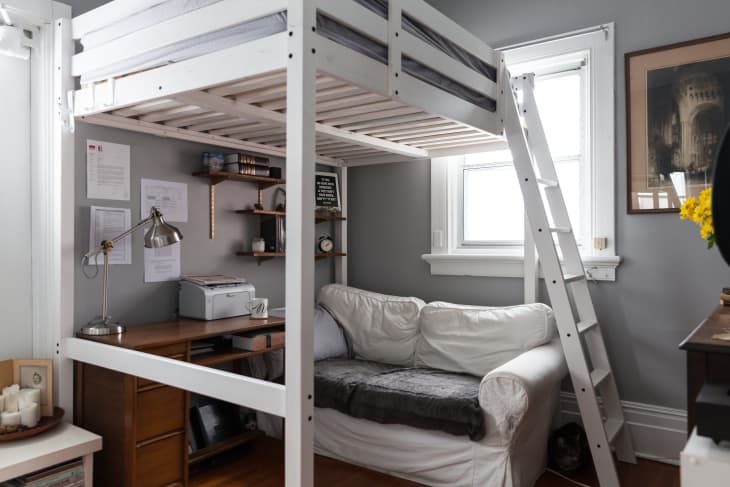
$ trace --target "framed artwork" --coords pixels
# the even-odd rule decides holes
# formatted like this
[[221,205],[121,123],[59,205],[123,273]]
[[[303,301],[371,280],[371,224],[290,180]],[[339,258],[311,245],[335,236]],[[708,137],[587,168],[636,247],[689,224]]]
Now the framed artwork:
[[341,211],[341,206],[339,182],[337,173],[323,172],[316,172],[315,177],[315,206],[316,210],[333,212],[336,213]]
[[627,131],[627,198],[627,213],[678,212],[683,201],[690,196],[695,196],[711,185],[713,164],[718,145],[730,120],[730,33],[712,37],[629,53],[625,55]]
[[13,382],[20,385],[21,388],[31,388],[40,389],[41,402],[40,407],[42,416],[53,416],[53,367],[52,360],[48,359],[15,359],[13,362]]

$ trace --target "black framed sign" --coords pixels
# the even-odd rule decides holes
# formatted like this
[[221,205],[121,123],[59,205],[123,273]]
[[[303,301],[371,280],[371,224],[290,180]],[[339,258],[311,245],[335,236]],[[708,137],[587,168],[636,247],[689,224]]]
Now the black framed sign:
[[341,211],[341,203],[338,177],[336,173],[322,172],[316,172],[315,177],[315,206],[317,210],[336,211]]

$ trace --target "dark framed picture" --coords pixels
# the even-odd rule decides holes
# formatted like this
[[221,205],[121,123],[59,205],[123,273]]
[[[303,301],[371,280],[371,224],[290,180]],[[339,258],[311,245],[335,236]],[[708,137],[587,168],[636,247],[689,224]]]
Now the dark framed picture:
[[341,212],[341,207],[340,192],[338,176],[336,173],[324,172],[316,172],[315,177],[315,208],[320,211]]
[[628,213],[645,213],[678,212],[683,201],[690,196],[695,196],[711,185],[713,164],[718,145],[730,120],[730,33],[701,39],[629,53],[625,55],[627,130],[627,207]]

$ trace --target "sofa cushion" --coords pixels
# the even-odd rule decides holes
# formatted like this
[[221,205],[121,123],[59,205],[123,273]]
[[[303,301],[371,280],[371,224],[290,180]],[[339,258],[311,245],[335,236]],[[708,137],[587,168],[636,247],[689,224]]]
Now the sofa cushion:
[[426,304],[421,300],[413,297],[397,297],[362,290],[337,284],[331,284],[322,287],[319,292],[318,301],[329,311],[345,330],[351,342],[355,358],[401,365],[412,365],[418,333],[420,309]]
[[421,311],[420,330],[421,334],[416,347],[415,365],[430,367],[451,371],[467,373],[482,377],[495,368],[505,363],[526,351],[550,341],[555,334],[555,324],[551,308],[541,303],[536,303],[505,307],[486,307],[470,306],[439,302],[427,304]]
[[427,368],[403,367],[361,360],[330,359],[315,363],[315,407],[334,409],[354,417],[386,424],[402,424],[422,429],[437,430],[456,435],[466,435],[476,442],[485,436],[485,416],[478,399],[480,379],[466,374],[460,374]]

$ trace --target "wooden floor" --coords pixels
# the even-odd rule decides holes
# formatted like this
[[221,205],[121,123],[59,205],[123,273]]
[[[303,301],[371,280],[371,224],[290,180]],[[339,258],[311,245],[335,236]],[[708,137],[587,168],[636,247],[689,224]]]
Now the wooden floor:
[[[282,442],[268,438],[261,438],[248,450],[231,451],[226,457],[220,457],[212,463],[202,466],[195,473],[191,473],[190,487],[279,487],[284,485],[283,452]],[[420,484],[400,479],[324,457],[315,456],[315,487],[420,487]],[[679,471],[677,467],[641,459],[637,465],[618,463],[622,487],[680,487],[679,478]],[[535,487],[571,487],[575,485],[547,471],[538,481]],[[570,477],[584,484],[598,487],[592,466],[581,471],[570,475]]]

